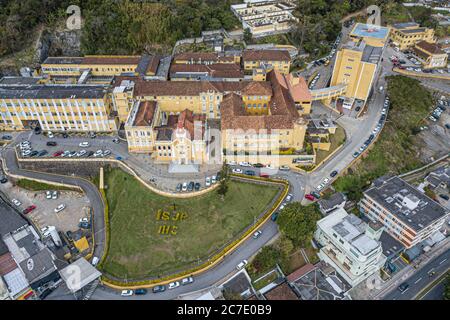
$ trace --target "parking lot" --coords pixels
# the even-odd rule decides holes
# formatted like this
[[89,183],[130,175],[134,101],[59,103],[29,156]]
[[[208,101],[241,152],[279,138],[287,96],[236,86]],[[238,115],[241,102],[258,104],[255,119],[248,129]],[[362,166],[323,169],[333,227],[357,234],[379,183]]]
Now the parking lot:
[[[9,182],[0,185],[0,189],[11,201],[16,198],[21,204],[15,207],[21,212],[32,205],[37,207],[26,215],[36,224],[37,227],[41,229],[47,226],[55,226],[57,230],[64,231],[75,231],[79,229],[78,225],[81,218],[88,217],[90,203],[88,198],[84,194],[73,191],[58,191],[57,199],[46,199],[46,191],[29,191],[18,187]],[[65,204],[65,209],[58,213],[53,210],[61,204]]]

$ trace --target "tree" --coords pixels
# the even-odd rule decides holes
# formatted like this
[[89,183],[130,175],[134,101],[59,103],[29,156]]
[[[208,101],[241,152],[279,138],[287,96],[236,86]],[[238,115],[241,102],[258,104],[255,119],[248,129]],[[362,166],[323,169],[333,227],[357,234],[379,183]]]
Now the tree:
[[266,270],[273,268],[280,260],[282,255],[281,251],[276,248],[273,246],[264,246],[261,250],[256,256],[252,262],[251,266],[255,269],[255,273],[259,273]]
[[316,223],[321,217],[320,213],[316,205],[314,204],[306,206],[302,206],[298,201],[287,205],[281,212],[277,220],[281,233],[292,241],[295,246],[300,246],[304,247],[308,245],[311,240],[316,229]]
[[226,162],[226,160],[223,164],[220,174],[220,178],[221,178],[219,186],[217,192],[224,197],[228,190],[228,184],[230,179],[229,172],[229,168]]
[[225,300],[243,300],[242,296],[238,293],[233,291],[230,289],[225,289],[223,292],[223,296]]
[[246,43],[248,43],[252,41],[252,34],[249,28],[246,28],[243,33],[243,38]]

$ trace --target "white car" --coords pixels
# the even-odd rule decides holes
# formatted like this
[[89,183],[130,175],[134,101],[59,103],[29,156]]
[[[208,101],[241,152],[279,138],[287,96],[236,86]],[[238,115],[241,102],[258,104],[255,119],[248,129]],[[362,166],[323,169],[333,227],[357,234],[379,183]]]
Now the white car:
[[243,170],[242,172],[242,169],[236,168],[232,170],[232,173],[237,174],[242,174]]
[[126,297],[132,296],[134,292],[132,291],[134,290],[122,290],[121,295],[121,296]]
[[265,166],[267,167],[265,168],[274,170],[277,168],[271,164],[269,164]]
[[319,191],[323,189],[325,187],[323,186],[325,185],[321,184],[317,186],[316,189],[317,190]]
[[110,150],[106,150],[103,152],[103,156],[105,156],[105,157],[111,154],[111,151]]
[[56,200],[58,197],[58,191],[53,191],[52,194],[51,199]]
[[188,186],[187,182],[184,182],[182,185],[182,191],[185,192],[187,191]]
[[292,201],[293,197],[293,195],[292,194],[288,194],[285,200],[288,202]]
[[97,257],[93,257],[91,264],[94,266],[96,266],[98,264],[99,260],[99,258]]
[[79,157],[85,156],[84,155],[88,152],[85,150],[79,150],[81,151],[77,152],[76,156]]
[[46,199],[52,199],[52,195],[51,191],[46,191]]
[[98,150],[92,155],[95,157],[99,157],[103,156],[103,151],[102,150]]
[[290,169],[290,167],[286,165],[283,165],[279,167],[280,170],[285,171],[289,171]]
[[66,208],[66,205],[65,204],[61,204],[56,208],[54,210],[55,213],[59,213],[60,212]]
[[82,142],[78,145],[81,147],[89,147],[90,145],[90,143],[88,142]]
[[214,184],[217,182],[217,178],[214,174],[211,178],[211,183]]
[[193,283],[194,281],[193,277],[191,276],[184,278],[181,280],[181,284],[183,285],[187,285]]
[[284,209],[286,204],[284,202],[279,208],[280,211]]
[[210,177],[206,177],[205,182],[206,187],[209,187],[211,184],[211,178]]
[[431,116],[429,116],[429,119],[434,122],[438,121],[437,120],[435,117]]
[[236,166],[237,164],[237,162],[235,161],[231,161],[226,163],[230,166]]
[[263,233],[261,232],[263,231],[259,230],[257,231],[253,234],[253,238],[256,239]]
[[47,135],[49,139],[50,138],[54,138],[54,135],[50,130]]
[[169,283],[168,289],[171,290],[169,289],[174,289],[180,286],[180,283],[178,281],[174,281],[176,282]]
[[323,181],[323,184],[327,184],[329,182],[329,178],[325,178]]
[[245,167],[249,167],[252,165],[248,162],[239,162],[239,165]]
[[12,199],[11,201],[15,206],[19,207],[21,204],[21,202],[20,201],[16,199]]
[[236,267],[237,270],[242,270],[248,263],[248,261],[247,260],[243,260],[243,261],[239,263]]

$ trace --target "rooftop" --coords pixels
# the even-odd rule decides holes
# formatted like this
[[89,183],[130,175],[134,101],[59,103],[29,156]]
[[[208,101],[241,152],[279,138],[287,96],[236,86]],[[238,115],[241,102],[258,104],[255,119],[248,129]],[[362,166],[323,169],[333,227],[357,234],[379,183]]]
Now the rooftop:
[[136,116],[135,117],[133,124],[133,126],[150,126],[153,120],[155,114],[156,106],[157,106],[156,101],[140,101],[139,104]]
[[389,33],[389,29],[388,28],[376,25],[369,24],[357,23],[351,32],[351,35],[359,37],[364,37],[380,39],[387,39]]
[[323,211],[327,212],[334,209],[346,201],[346,198],[344,194],[339,192],[337,192],[333,194],[327,199],[321,198],[318,202],[318,203],[320,207]]
[[291,288],[287,282],[284,282],[264,294],[267,300],[300,300],[299,298]]
[[284,50],[277,50],[273,49],[275,50],[244,50],[242,56],[243,60],[246,61],[290,61],[291,59],[289,52],[290,51]]
[[[67,286],[71,292],[75,292],[80,290],[93,281],[101,276],[101,273],[94,267],[84,258],[80,258],[65,268],[60,271],[61,278],[66,282]],[[76,267],[80,272],[80,283],[74,283],[71,278],[73,275],[73,271]]]
[[0,98],[5,99],[46,99],[50,98],[55,99],[102,99],[107,93],[105,86],[95,85],[13,85],[9,86],[0,84]]
[[374,186],[364,192],[364,195],[368,197],[383,207],[398,219],[417,232],[423,229],[448,213],[446,209],[418,190],[403,180],[395,176],[379,184],[378,186]]
[[393,26],[395,29],[399,29],[412,28],[419,27],[419,24],[418,24],[414,22],[406,22],[404,23],[399,23],[393,24]]
[[52,255],[48,249],[44,248],[36,254],[20,263],[20,266],[30,284],[45,277],[57,270],[55,264],[54,264]]
[[243,79],[244,75],[239,65],[232,63],[215,63],[206,65],[204,64],[173,64],[170,68],[170,73],[171,77],[176,77],[180,74],[185,77],[187,73],[192,77],[200,77],[199,73],[202,73],[212,78],[236,78]]
[[13,209],[0,199],[0,238],[7,234],[15,231],[29,224],[24,218],[23,218]]
[[416,42],[414,49],[418,48],[419,49],[426,51],[427,53],[434,54],[446,54],[441,48],[439,45],[425,41],[421,41],[417,43]]

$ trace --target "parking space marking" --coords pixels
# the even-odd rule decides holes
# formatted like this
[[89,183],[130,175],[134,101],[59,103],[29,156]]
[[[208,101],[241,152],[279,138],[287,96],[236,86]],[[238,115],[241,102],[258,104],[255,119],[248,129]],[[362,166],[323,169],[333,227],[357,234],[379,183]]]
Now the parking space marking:
[[448,258],[445,259],[440,262],[439,261],[439,265],[440,265],[446,261],[447,259]]
[[420,278],[413,283],[416,284],[421,280],[423,279],[421,278]]
[[401,293],[402,295],[410,289],[408,288],[402,292]]

